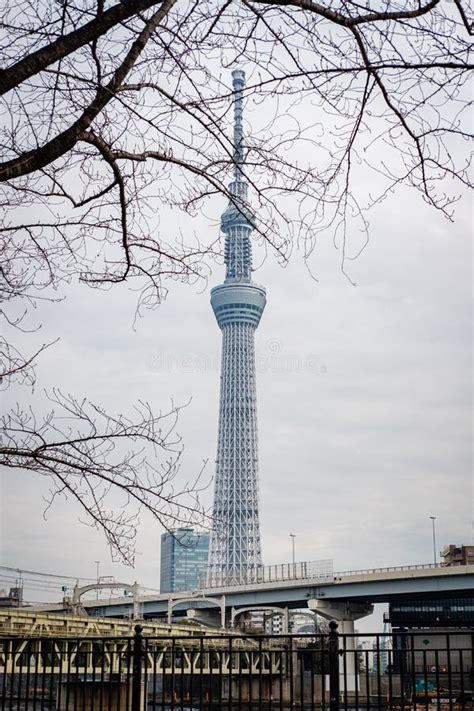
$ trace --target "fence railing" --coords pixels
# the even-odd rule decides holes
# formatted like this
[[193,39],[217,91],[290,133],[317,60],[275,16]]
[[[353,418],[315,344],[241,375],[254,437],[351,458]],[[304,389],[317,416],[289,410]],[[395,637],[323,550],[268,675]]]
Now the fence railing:
[[329,634],[306,635],[206,636],[186,637],[146,636],[138,625],[134,637],[98,638],[0,638],[0,711],[175,711],[254,711],[288,710],[313,711],[386,711],[429,711],[473,711],[473,632],[434,633],[430,632],[381,635],[338,635],[336,622],[331,622]]
[[333,581],[333,559],[325,559],[320,561],[286,563],[264,566],[259,566],[255,568],[230,573],[218,571],[216,572],[210,571],[200,576],[199,585],[201,589],[261,583],[309,579],[325,582]]
[[334,578],[336,579],[345,577],[367,575],[390,573],[415,571],[424,570],[432,570],[443,569],[447,566],[441,564],[427,563],[425,564],[417,564],[402,566],[396,566],[382,567],[367,569],[359,569],[344,571],[338,571],[334,572]]
[[345,577],[382,574],[428,570],[436,570],[445,569],[444,565],[431,563],[402,566],[396,566],[338,571],[333,571],[333,559],[278,564],[266,566],[260,566],[254,569],[229,573],[220,571],[203,573],[199,578],[199,588],[202,589],[231,586],[236,586],[249,584],[311,579],[321,582],[336,582]]

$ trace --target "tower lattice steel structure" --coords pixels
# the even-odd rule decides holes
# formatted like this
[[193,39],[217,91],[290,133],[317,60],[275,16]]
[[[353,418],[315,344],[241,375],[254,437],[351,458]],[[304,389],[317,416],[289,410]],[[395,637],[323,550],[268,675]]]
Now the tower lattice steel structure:
[[266,303],[265,289],[253,283],[251,277],[252,264],[250,235],[254,224],[254,215],[248,203],[247,195],[248,185],[242,172],[243,152],[242,110],[245,75],[240,69],[232,72],[234,95],[234,175],[229,187],[231,198],[221,220],[221,228],[225,236],[225,254],[226,276],[223,284],[211,290],[211,304],[223,337],[219,421],[213,516],[209,555],[209,582],[252,579],[262,564],[259,515],[257,422],[254,335]]

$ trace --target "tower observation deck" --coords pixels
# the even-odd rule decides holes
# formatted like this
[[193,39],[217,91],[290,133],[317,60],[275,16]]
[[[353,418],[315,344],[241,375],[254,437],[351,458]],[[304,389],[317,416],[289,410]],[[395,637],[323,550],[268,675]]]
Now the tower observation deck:
[[247,199],[248,186],[242,171],[244,157],[242,119],[243,90],[245,83],[245,73],[239,69],[232,72],[234,95],[234,175],[229,187],[230,196],[229,203],[221,218],[221,229],[225,236],[225,256],[226,274],[224,283],[211,290],[211,304],[222,335],[222,353],[218,439],[212,528],[210,541],[208,575],[211,583],[228,583],[253,579],[262,563],[259,516],[257,421],[254,335],[266,303],[266,293],[264,288],[253,283],[251,277],[252,262],[250,236],[254,226],[254,216]]

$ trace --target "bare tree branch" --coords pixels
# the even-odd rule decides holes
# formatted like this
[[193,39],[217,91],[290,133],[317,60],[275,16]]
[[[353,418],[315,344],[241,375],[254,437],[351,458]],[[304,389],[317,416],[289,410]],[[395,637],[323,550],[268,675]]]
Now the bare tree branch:
[[0,182],[20,177],[47,166],[72,149],[83,132],[91,125],[94,120],[110,101],[136,62],[152,33],[177,0],[164,0],[161,8],[153,14],[147,22],[124,59],[115,72],[112,80],[104,87],[100,86],[94,100],[83,112],[80,118],[75,121],[70,127],[56,136],[46,144],[36,148],[0,165]]
[[309,12],[314,13],[344,27],[350,28],[363,23],[384,22],[392,20],[400,20],[413,18],[422,16],[434,8],[438,4],[440,0],[432,0],[425,5],[421,5],[416,9],[410,11],[378,12],[359,14],[353,17],[348,16],[330,9],[318,3],[312,2],[309,0],[270,0],[251,0],[258,4],[287,6],[291,6],[305,10]]
[[[6,93],[23,82],[42,71],[47,67],[107,33],[110,29],[129,18],[135,16],[157,4],[156,0],[121,0],[121,2],[101,13],[88,23],[65,36],[49,43],[39,50],[24,57],[12,66],[4,70],[0,70],[0,94]],[[170,3],[163,2],[164,15],[168,11]]]
[[71,497],[78,503],[89,521],[104,532],[114,554],[128,564],[133,565],[136,526],[141,511],[145,510],[151,513],[165,529],[171,530],[183,522],[204,524],[207,519],[197,497],[204,486],[200,483],[201,471],[192,480],[175,490],[174,482],[179,470],[182,447],[175,430],[179,407],[154,417],[149,404],[139,401],[135,407],[134,420],[121,415],[112,416],[94,404],[54,391],[49,397],[56,409],[40,420],[30,412],[17,408],[1,418],[3,441],[0,447],[0,463],[9,468],[27,470],[49,478],[51,487],[48,505],[58,496]]

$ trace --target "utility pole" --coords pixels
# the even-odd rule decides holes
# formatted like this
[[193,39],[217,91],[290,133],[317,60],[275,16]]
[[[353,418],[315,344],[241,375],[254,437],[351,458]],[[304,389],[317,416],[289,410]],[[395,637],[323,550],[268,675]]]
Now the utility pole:
[[428,517],[431,519],[432,523],[432,527],[433,547],[433,551],[434,565],[436,566],[437,562],[436,545],[436,544],[435,521],[437,517],[433,516]]
[[292,559],[293,575],[295,575],[295,542],[296,534],[290,533],[290,537],[292,541]]
[[[96,560],[95,562],[96,566],[96,580],[98,586],[100,578],[99,575],[99,571],[100,561]],[[99,591],[97,588],[96,593],[96,598],[98,601],[99,597]]]

